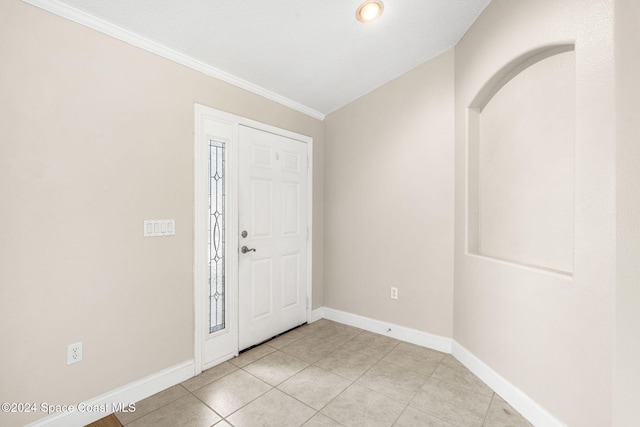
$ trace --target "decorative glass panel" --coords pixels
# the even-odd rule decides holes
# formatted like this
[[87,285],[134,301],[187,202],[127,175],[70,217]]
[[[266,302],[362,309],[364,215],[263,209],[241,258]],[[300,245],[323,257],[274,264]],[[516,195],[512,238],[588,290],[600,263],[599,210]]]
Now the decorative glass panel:
[[211,140],[209,146],[209,268],[209,276],[210,318],[209,322],[210,334],[225,328],[225,143]]

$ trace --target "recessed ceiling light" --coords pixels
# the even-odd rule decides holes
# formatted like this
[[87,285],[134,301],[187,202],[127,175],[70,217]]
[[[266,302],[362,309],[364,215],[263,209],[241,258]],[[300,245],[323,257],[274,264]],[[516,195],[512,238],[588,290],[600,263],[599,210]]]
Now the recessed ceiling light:
[[367,0],[358,7],[356,14],[356,16],[359,21],[365,23],[369,23],[374,21],[379,18],[383,11],[384,7],[382,1],[376,0]]

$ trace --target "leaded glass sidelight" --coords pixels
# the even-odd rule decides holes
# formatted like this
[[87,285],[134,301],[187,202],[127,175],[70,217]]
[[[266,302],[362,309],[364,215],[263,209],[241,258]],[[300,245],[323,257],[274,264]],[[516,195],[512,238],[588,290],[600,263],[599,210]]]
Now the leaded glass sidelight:
[[209,328],[210,334],[225,328],[225,143],[211,140],[209,144],[209,238],[208,246],[209,260],[209,295],[210,303]]

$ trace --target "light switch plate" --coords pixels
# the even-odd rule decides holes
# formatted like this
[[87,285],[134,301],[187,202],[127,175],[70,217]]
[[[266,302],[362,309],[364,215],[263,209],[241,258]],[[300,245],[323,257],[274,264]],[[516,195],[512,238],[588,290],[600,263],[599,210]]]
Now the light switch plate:
[[168,236],[175,235],[175,219],[169,219],[167,220],[144,220],[144,237],[153,237]]

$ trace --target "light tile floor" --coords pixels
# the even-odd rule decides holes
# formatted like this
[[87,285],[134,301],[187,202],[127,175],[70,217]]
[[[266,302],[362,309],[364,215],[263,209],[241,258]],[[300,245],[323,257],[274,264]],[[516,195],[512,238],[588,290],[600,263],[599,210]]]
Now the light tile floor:
[[409,427],[432,426],[444,427],[491,426],[532,426],[525,419],[452,356],[338,323],[323,319],[311,324],[300,327],[204,372],[200,375],[137,403],[135,412],[115,414],[126,427],[223,426],[253,427],[262,426],[286,427],[291,426],[317,427],[324,426],[404,426]]

